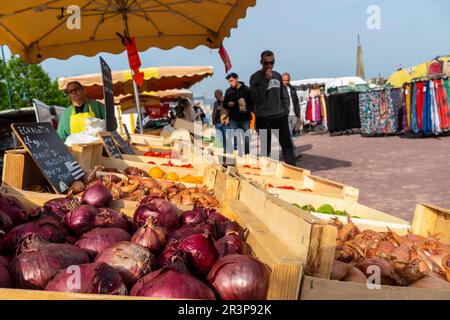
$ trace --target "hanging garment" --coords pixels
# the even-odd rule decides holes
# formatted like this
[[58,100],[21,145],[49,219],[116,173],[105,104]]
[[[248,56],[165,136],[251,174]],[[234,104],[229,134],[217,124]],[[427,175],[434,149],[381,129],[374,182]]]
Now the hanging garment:
[[407,127],[409,131],[411,124],[411,122],[410,124],[411,116],[411,109],[412,91],[412,86],[411,84],[407,84],[406,87],[406,98],[405,96],[406,101],[406,105],[407,121]]
[[399,128],[404,131],[406,132],[408,131],[407,120],[406,100],[408,98],[407,94],[407,90],[406,87],[403,87],[402,90],[402,106],[401,119],[401,123],[399,124]]
[[328,129],[331,133],[337,131],[342,131],[352,129],[361,128],[361,121],[359,107],[359,93],[355,92],[349,92],[347,93],[338,93],[332,94],[328,96],[326,101],[327,117],[327,121]]
[[416,101],[417,95],[417,83],[414,83],[412,86],[412,95],[411,106],[410,125],[411,130],[414,134],[418,134],[419,132],[417,117]]
[[440,134],[442,131],[440,125],[439,113],[438,108],[436,96],[435,83],[434,81],[429,81],[430,99],[430,110],[431,128],[431,132],[435,134]]
[[321,104],[322,123],[322,124],[326,130],[327,128],[327,115],[326,100],[324,94],[321,94],[320,98]]
[[306,120],[311,121],[313,121],[312,110],[312,103],[313,105],[312,101],[313,99],[311,96],[308,100],[308,102],[306,110],[307,110],[306,113]]
[[416,111],[418,127],[419,131],[423,129],[423,121],[424,109],[423,111],[424,105],[424,93],[425,91],[424,86],[424,82],[417,82],[416,85]]
[[390,98],[390,102],[392,106],[392,109],[389,114],[391,120],[392,132],[396,132],[400,130],[401,130],[402,118],[402,90],[400,89],[390,89],[389,92]]
[[315,117],[314,117],[316,122],[322,121],[321,120],[321,111],[320,96],[317,96],[314,98],[315,102]]
[[424,84],[424,101],[423,110],[422,129],[424,133],[430,133],[432,132],[431,113],[431,98],[430,85],[430,81],[426,81]]
[[434,81],[436,90],[436,97],[438,106],[438,110],[440,121],[440,127],[442,130],[446,130],[449,128],[450,124],[450,112],[447,98],[446,91],[444,87],[444,82],[441,78],[440,80],[436,80]]

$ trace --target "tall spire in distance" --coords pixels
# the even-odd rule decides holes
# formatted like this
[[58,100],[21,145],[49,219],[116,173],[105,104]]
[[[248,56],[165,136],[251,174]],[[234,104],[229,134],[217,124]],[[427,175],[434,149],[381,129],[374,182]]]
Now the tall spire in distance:
[[363,56],[362,47],[360,43],[360,40],[359,35],[358,33],[357,40],[358,38],[357,55],[356,76],[357,76],[365,80],[365,74],[363,60]]

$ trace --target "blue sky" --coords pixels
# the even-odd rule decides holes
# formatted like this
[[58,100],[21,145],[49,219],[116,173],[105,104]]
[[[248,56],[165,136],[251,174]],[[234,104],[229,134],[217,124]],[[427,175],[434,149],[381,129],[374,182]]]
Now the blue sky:
[[[276,55],[276,64],[275,69],[281,72],[289,71],[294,79],[321,77],[348,76],[355,75],[357,34],[360,34],[363,47],[366,77],[370,78],[380,75],[387,77],[400,66],[406,67],[424,62],[438,55],[450,54],[450,0],[444,0],[265,0],[257,0],[257,6],[249,9],[246,18],[240,21],[237,29],[232,30],[231,35],[224,43],[233,64],[233,71],[238,73],[241,79],[247,83],[251,74],[259,68],[259,53],[265,49],[272,49]],[[226,89],[225,70],[217,51],[204,47],[199,47],[193,50],[178,48],[167,51],[152,48],[140,54],[143,67],[167,65],[212,65],[215,69],[215,75],[190,89],[197,95],[206,95],[212,97],[215,88]],[[65,61],[50,59],[41,64],[53,78],[82,74],[100,72],[98,57],[89,58],[77,56]],[[369,30],[366,25],[369,15],[366,11],[369,5],[377,5],[381,11],[381,30]],[[125,55],[102,54],[113,70],[127,69],[127,61]]]

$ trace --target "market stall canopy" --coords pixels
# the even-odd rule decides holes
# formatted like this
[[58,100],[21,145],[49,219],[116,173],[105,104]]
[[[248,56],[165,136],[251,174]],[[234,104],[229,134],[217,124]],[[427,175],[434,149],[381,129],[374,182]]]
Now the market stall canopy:
[[[414,79],[419,78],[426,77],[428,74],[428,69],[430,61],[414,66],[398,70],[395,72],[388,78],[387,83],[395,87],[402,87],[404,83],[408,83],[413,81]],[[439,60],[444,61],[450,61],[450,55],[444,56],[439,57]]]
[[[239,19],[245,17],[248,8],[256,5],[256,0],[216,0],[212,1],[194,0],[190,1],[168,0],[28,0],[0,2],[0,44],[7,45],[13,53],[18,54],[29,63],[38,63],[48,58],[67,59],[76,54],[92,56],[102,52],[119,53],[126,50],[115,32],[122,33],[128,27],[129,35],[136,38],[137,47],[140,52],[152,47],[170,49],[176,46],[180,46],[190,49],[203,45],[212,48],[219,48],[224,38],[229,37],[231,28],[236,28]],[[80,8],[80,28],[69,29],[76,25],[75,12],[70,10],[74,5]]]
[[[152,92],[173,89],[186,89],[207,77],[213,75],[214,71],[213,67],[209,66],[185,66],[175,67],[160,67],[140,69],[144,74],[144,82],[140,89],[141,92]],[[68,83],[75,81],[80,82],[85,88],[87,96],[91,99],[103,99],[103,83],[101,73],[93,74],[58,79],[58,85],[60,90],[65,90]],[[133,94],[133,82],[130,70],[112,72],[113,88],[115,96]]]
[[[139,94],[140,99],[149,97],[154,99],[158,102],[172,102],[176,101],[181,98],[184,99],[193,99],[193,95],[192,91],[188,90],[163,90],[165,91],[150,92],[146,92]],[[114,97],[115,104],[121,104],[121,101],[125,100],[134,99],[134,97],[131,93],[127,95],[121,95]],[[103,99],[98,101],[104,103]]]
[[328,90],[330,88],[346,86],[361,85],[368,84],[364,79],[357,77],[351,76],[349,77],[325,78],[317,78],[311,79],[295,80],[291,81],[291,85],[300,88],[309,88],[315,85],[325,86],[325,90]]

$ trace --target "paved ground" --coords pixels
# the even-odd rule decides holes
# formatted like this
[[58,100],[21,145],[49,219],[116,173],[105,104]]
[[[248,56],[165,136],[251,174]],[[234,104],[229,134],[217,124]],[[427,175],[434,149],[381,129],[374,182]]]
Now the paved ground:
[[311,170],[312,174],[352,186],[360,190],[359,202],[382,211],[411,221],[415,205],[420,202],[426,202],[450,209],[450,137],[446,137],[422,139],[402,137],[374,137],[370,138],[362,137],[358,134],[332,137],[328,135],[316,135],[311,133],[295,138],[295,143],[298,151],[302,152],[303,156],[296,165]]

